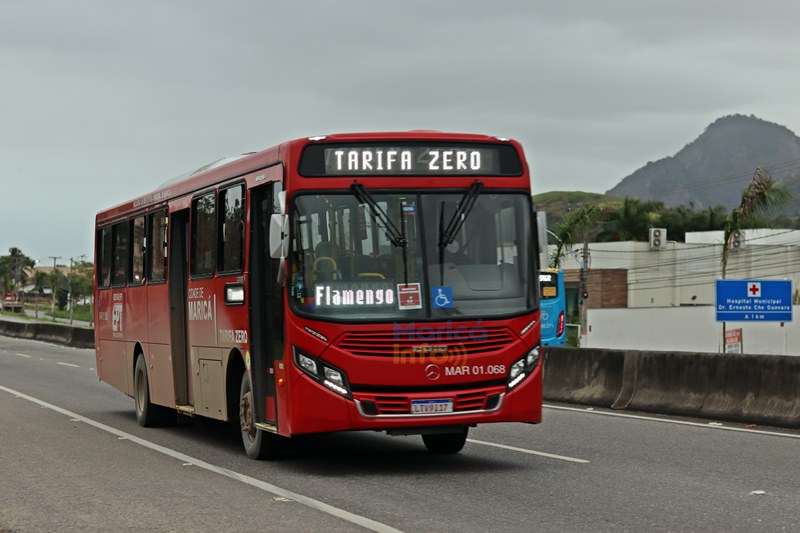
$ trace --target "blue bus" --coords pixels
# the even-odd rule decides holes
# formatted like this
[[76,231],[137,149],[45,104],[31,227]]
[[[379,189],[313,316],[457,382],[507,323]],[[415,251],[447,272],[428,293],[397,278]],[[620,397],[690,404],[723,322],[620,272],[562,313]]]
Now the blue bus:
[[541,342],[543,346],[566,346],[566,297],[564,285],[564,274],[562,269],[541,269],[539,273],[541,321]]

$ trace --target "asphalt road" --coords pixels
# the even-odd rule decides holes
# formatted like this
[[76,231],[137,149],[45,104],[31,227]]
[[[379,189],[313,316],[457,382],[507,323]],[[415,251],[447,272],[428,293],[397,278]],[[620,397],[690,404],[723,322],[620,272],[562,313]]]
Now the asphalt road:
[[236,431],[226,424],[199,418],[178,427],[147,429],[137,426],[131,399],[96,379],[93,352],[0,336],[0,532],[55,531],[416,531],[800,531],[800,431],[625,413],[567,405],[547,405],[542,425],[503,424],[475,427],[462,454],[444,457],[427,454],[419,437],[392,437],[376,433],[347,433],[298,438],[286,458],[273,462],[256,462],[245,457]]

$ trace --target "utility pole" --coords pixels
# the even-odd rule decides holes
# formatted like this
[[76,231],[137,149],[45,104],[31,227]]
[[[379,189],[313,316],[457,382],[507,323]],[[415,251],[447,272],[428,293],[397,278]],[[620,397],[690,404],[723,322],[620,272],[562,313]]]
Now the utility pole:
[[73,323],[73,313],[72,292],[73,266],[73,259],[71,256],[70,261],[70,266],[68,274],[68,293],[67,304],[69,308],[69,324],[72,325]]
[[587,301],[589,295],[588,288],[589,253],[588,244],[588,231],[584,233],[584,238],[582,258],[580,273],[580,301],[580,336],[579,347],[586,347],[587,339],[588,304]]
[[54,261],[54,265],[52,274],[51,279],[51,313],[52,319],[55,323],[56,317],[55,318],[56,297],[56,290],[57,268],[57,260],[61,258],[60,256],[48,256]]
[[38,304],[40,287],[38,282],[39,278],[37,267],[39,263],[39,259],[35,259],[33,267],[34,281],[34,299],[35,317],[38,322]]

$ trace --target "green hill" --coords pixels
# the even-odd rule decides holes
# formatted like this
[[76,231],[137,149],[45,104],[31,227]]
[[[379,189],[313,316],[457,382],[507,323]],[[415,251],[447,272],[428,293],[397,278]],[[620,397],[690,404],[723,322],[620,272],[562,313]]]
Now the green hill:
[[533,201],[536,211],[543,211],[547,213],[547,223],[551,228],[560,221],[566,212],[584,205],[598,205],[603,208],[609,210],[614,210],[619,208],[623,203],[624,199],[623,197],[594,193],[578,191],[552,191],[533,196]]

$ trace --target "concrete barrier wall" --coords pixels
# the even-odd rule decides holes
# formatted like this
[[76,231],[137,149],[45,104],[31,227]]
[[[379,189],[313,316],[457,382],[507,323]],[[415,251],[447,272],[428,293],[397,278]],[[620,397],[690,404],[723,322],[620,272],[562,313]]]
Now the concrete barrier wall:
[[625,352],[617,350],[598,350],[559,348],[550,347],[545,350],[544,379],[545,394],[549,400],[610,406],[616,401],[623,384]]
[[[800,358],[795,356],[674,352],[621,351],[584,348],[548,348],[545,353],[544,394],[547,400],[579,403],[621,409],[700,417],[776,426],[800,427]],[[619,363],[620,353],[624,361],[621,369]]]
[[0,334],[7,336],[20,338],[33,339],[79,348],[94,349],[94,330],[89,328],[82,328],[56,323],[10,321],[0,320]]
[[[794,356],[622,350],[611,350],[591,348],[549,348],[544,349],[544,395],[546,400],[598,406],[602,407],[727,420],[777,426],[800,427],[800,357]],[[86,349],[94,349],[94,333],[92,329],[37,322],[0,321],[0,335],[34,339]]]

